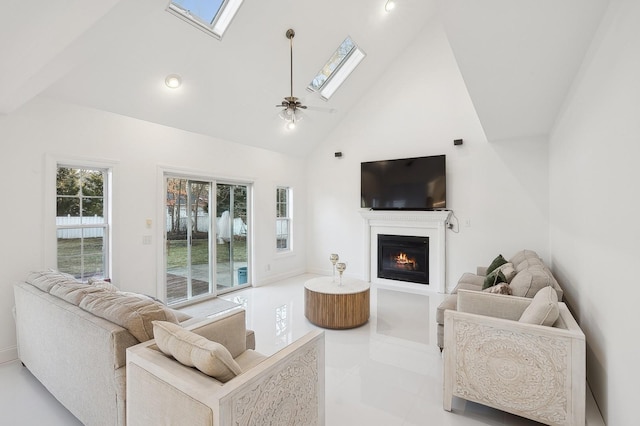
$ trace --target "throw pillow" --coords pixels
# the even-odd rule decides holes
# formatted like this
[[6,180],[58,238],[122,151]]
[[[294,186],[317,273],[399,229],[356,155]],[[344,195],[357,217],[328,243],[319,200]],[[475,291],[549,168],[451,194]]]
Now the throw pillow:
[[500,294],[511,295],[512,293],[511,287],[508,283],[504,282],[490,287],[482,291],[484,291],[490,293]]
[[551,274],[542,268],[529,268],[518,273],[513,279],[510,284],[513,291],[513,295],[523,297],[531,298],[541,289],[553,284],[551,277]]
[[551,286],[547,286],[536,293],[530,304],[521,315],[519,322],[548,326],[553,326],[559,315],[558,300],[556,291]]
[[485,278],[482,289],[484,290],[491,287],[496,285],[497,284],[507,282],[507,280],[505,276],[500,269],[496,269]]
[[498,268],[504,275],[506,280],[505,283],[510,283],[515,276],[516,276],[517,272],[512,263],[508,262]]
[[487,275],[491,274],[495,269],[502,265],[506,264],[507,262],[502,255],[503,254],[499,254],[490,264],[486,272]]
[[202,372],[224,383],[242,372],[241,368],[232,357],[229,351],[222,345],[185,329],[178,325],[162,321],[153,321],[155,341],[158,347],[162,352],[173,357],[184,365],[196,368]]

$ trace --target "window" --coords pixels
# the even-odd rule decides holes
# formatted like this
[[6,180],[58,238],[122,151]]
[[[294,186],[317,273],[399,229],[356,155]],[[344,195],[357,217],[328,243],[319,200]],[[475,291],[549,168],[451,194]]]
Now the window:
[[278,187],[276,191],[276,247],[278,251],[291,251],[291,189],[287,187]]
[[110,269],[108,253],[110,225],[110,219],[108,214],[110,170],[98,168],[85,168],[80,166],[58,165],[56,177],[56,222],[57,244],[57,269],[70,274],[83,281],[93,277],[103,278],[108,277]]
[[171,0],[168,6],[167,10],[176,16],[193,25],[218,39],[221,39],[233,18],[242,4],[243,0]]
[[321,97],[325,100],[329,99],[364,58],[365,54],[353,41],[350,37],[347,37],[340,45],[307,87],[307,90],[320,93]]

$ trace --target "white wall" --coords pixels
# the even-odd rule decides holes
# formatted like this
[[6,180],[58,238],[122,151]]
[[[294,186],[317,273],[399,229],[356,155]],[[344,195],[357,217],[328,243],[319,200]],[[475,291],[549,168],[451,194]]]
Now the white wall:
[[[535,139],[488,143],[485,137],[442,27],[433,21],[398,58],[396,62],[332,134],[310,155],[308,163],[308,265],[311,272],[330,273],[329,253],[336,252],[348,263],[347,274],[362,278],[365,274],[364,227],[360,211],[360,162],[417,156],[447,154],[447,206],[454,211],[460,222],[460,233],[447,232],[447,282],[450,290],[463,272],[474,271],[477,265],[486,265],[499,253],[509,256],[519,249],[528,248],[536,250],[544,257],[548,257],[548,155],[546,139]],[[464,146],[454,148],[453,139],[464,138]],[[335,151],[343,152],[343,158],[334,158]],[[471,227],[464,227],[468,219]]]
[[637,424],[637,413],[640,348],[638,337],[640,287],[637,270],[640,253],[640,193],[638,186],[640,179],[640,65],[640,3],[635,0],[615,0],[611,4],[551,138],[550,150],[550,236],[553,268],[586,336],[588,381],[607,424],[614,425]]
[[[55,234],[44,235],[54,218],[45,218],[46,188],[55,188],[55,166],[52,176],[45,176],[47,158],[75,157],[115,161],[113,200],[113,281],[123,289],[156,295],[158,251],[157,245],[163,224],[156,223],[162,207],[160,167],[167,167],[225,178],[254,180],[254,284],[263,284],[282,277],[304,272],[307,264],[304,251],[306,206],[304,163],[299,159],[272,152],[227,142],[163,126],[112,114],[40,99],[7,116],[0,116],[0,136],[3,152],[0,158],[0,171],[4,185],[0,221],[2,232],[0,251],[3,272],[0,287],[0,362],[15,358],[15,333],[11,310],[13,303],[13,283],[25,278],[29,271],[54,266],[44,259],[56,258],[44,250],[55,251]],[[275,189],[277,185],[291,185],[295,190],[294,208],[298,216],[294,238],[295,255],[283,256],[275,254]],[[142,245],[142,235],[153,234],[152,245]],[[154,221],[151,232],[146,227],[147,217]]]

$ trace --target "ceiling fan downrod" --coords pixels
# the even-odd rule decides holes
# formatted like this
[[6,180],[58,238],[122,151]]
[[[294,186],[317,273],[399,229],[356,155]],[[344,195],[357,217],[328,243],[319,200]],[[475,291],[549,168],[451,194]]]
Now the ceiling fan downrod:
[[295,35],[295,31],[292,29],[288,29],[285,34],[288,39],[289,39],[290,43],[290,100],[294,102],[295,103],[293,95],[293,39]]

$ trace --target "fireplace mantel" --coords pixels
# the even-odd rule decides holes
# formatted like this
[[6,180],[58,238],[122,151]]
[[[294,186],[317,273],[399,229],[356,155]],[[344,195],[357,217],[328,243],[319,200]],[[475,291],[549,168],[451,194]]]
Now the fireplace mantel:
[[429,257],[429,288],[444,294],[446,290],[445,268],[446,238],[446,227],[451,211],[385,211],[361,209],[360,213],[364,220],[364,226],[365,280],[393,285],[403,285],[397,281],[381,279],[377,278],[377,234],[386,234],[422,236],[429,237],[430,252]]

